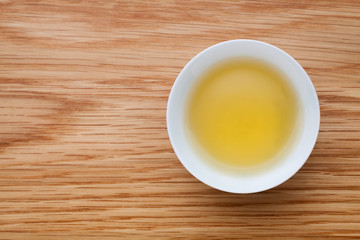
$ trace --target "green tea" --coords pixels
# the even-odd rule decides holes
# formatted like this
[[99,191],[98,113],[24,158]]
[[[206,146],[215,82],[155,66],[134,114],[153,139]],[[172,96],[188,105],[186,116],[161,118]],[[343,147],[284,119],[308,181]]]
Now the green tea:
[[200,76],[194,89],[191,93],[186,110],[186,123],[188,132],[197,145],[213,159],[220,163],[236,167],[254,167],[275,159],[278,154],[283,151],[293,136],[298,112],[298,107],[296,95],[294,91],[283,74],[272,66],[264,62],[253,59],[235,59],[217,64]]

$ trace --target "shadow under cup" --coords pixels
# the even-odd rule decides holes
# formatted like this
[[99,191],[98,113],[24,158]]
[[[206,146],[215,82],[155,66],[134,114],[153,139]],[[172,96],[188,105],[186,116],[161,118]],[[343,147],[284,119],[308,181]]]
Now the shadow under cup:
[[[167,124],[169,137],[175,152],[181,162],[190,173],[204,183],[219,190],[236,193],[250,193],[262,191],[272,188],[284,182],[298,171],[308,158],[315,144],[319,130],[320,116],[319,105],[315,89],[309,77],[300,65],[288,54],[278,48],[266,43],[252,40],[232,40],[215,45],[205,50],[193,58],[182,70],[176,80],[170,94],[167,109]],[[251,169],[241,169],[228,166],[215,161],[209,161],[210,157],[204,152],[200,152],[198,147],[189,137],[185,119],[188,97],[200,75],[206,71],[209,67],[219,62],[233,58],[254,58],[268,63],[280,70],[294,90],[299,110],[292,139],[280,154],[276,156],[276,161],[269,161],[265,164]]]

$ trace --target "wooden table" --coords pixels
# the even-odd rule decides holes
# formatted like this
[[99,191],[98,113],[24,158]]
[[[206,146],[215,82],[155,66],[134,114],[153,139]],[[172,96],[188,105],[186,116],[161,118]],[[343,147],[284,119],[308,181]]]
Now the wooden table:
[[[214,1],[83,1],[16,1],[0,0],[0,239],[126,239],[193,238],[197,239],[258,238],[263,237],[267,239],[360,237],[360,5],[360,1],[244,1],[236,2]],[[269,191],[248,195],[236,195],[212,189],[198,181],[187,172],[174,154],[167,135],[165,115],[168,95],[178,73],[191,58],[204,49],[218,42],[240,38],[256,39],[279,46],[300,62],[310,76],[317,90],[321,107],[321,126],[318,141],[312,154],[302,169],[287,182]]]

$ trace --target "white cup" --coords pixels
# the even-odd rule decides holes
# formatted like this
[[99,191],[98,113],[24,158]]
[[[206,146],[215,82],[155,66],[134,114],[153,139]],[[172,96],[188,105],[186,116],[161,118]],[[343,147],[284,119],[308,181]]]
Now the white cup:
[[[306,161],[313,149],[318,135],[320,123],[320,112],[318,98],[314,87],[309,77],[300,64],[289,55],[280,49],[274,46],[263,42],[252,40],[231,40],[214,45],[206,49],[193,58],[182,70],[178,76],[172,88],[169,98],[167,108],[167,127],[170,140],[174,150],[180,161],[189,172],[199,180],[212,187],[223,191],[235,193],[254,193],[270,189],[286,181],[298,171]],[[198,153],[185,133],[185,110],[187,99],[192,89],[202,73],[212,65],[218,62],[228,59],[238,57],[247,57],[256,58],[270,63],[275,66],[286,75],[297,93],[301,114],[301,124],[298,124],[297,139],[290,149],[288,154],[277,164],[272,167],[257,174],[233,174],[219,169],[208,163],[204,157]]]

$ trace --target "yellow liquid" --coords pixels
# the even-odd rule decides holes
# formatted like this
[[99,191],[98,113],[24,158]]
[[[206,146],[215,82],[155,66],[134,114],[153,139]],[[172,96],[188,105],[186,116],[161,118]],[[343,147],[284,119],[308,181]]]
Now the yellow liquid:
[[239,167],[254,167],[273,160],[286,146],[292,138],[298,113],[298,108],[295,93],[282,74],[271,66],[263,62],[252,59],[233,59],[233,60],[221,63],[213,67],[199,78],[199,82],[190,96],[187,108],[186,117],[187,128],[191,137],[207,155],[219,162],[227,165]]

